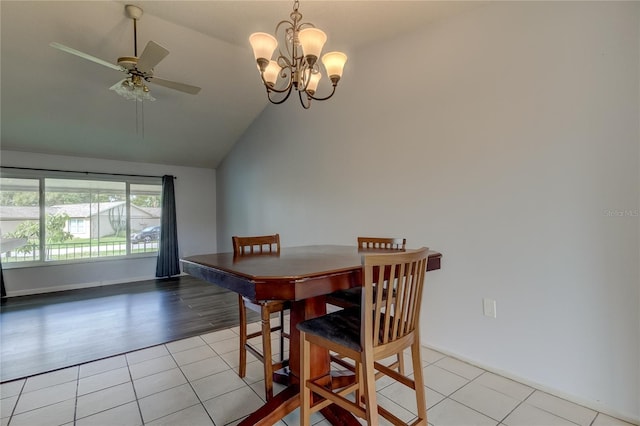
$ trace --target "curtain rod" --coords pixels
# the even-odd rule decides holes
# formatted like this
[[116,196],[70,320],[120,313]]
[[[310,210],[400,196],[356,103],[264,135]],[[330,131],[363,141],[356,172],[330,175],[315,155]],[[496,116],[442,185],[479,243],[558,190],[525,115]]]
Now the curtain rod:
[[[0,166],[1,169],[14,169],[19,170],[42,171],[57,172],[74,173],[90,175],[101,175],[116,176],[137,177],[158,178],[162,178],[163,176],[146,175],[130,174],[114,173],[96,172],[76,171],[68,170],[50,169],[34,168],[20,167],[4,166]],[[177,179],[175,176],[172,178]]]

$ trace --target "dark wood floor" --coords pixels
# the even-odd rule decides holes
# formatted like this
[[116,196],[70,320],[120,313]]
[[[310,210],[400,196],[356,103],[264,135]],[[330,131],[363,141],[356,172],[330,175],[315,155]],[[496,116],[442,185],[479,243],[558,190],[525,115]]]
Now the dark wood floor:
[[[187,276],[35,295],[4,299],[0,309],[0,382],[5,382],[140,349],[237,325],[238,321],[237,295],[219,287]],[[258,320],[259,316],[251,315],[250,320]]]

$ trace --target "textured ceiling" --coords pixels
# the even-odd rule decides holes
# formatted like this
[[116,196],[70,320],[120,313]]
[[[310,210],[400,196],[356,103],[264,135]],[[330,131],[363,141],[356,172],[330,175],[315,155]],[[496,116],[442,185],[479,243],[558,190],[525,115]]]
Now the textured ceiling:
[[[153,1],[131,2],[144,8],[144,14],[138,25],[138,52],[152,39],[171,52],[155,69],[156,76],[202,87],[202,91],[194,96],[151,85],[152,94],[158,101],[141,104],[126,100],[108,89],[125,74],[52,48],[48,44],[55,41],[113,63],[121,56],[133,55],[133,23],[125,15],[123,1],[4,1],[0,2],[1,30],[1,149],[120,160],[201,167],[216,167],[246,129],[268,104],[258,75],[248,41],[249,34],[256,31],[273,32],[278,21],[288,18],[292,5],[290,1]],[[305,19],[328,33],[327,49],[345,51],[348,55],[360,47],[410,31],[480,3],[409,1],[309,1],[301,1],[300,10]],[[342,85],[351,78],[347,65]]]

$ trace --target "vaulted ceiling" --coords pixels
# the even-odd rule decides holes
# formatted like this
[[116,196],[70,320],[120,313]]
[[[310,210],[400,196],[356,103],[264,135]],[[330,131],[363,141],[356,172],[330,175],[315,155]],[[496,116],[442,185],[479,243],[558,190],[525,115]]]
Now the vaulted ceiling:
[[[273,32],[278,21],[288,18],[293,1],[10,1],[4,0],[0,2],[1,29],[0,86],[1,106],[1,149],[199,167],[216,167],[247,128],[268,104],[248,42],[249,34],[256,31]],[[325,30],[329,38],[325,49],[344,51],[349,55],[359,48],[412,30],[479,3],[415,1],[303,1],[299,6],[305,20]],[[108,89],[125,76],[120,72],[52,48],[49,43],[55,41],[113,63],[121,56],[133,56],[133,22],[125,16],[124,7],[128,2],[139,6],[145,11],[137,26],[139,54],[150,39],[165,47],[171,52],[155,69],[156,76],[201,87],[200,94],[191,95],[150,84],[155,102],[136,103],[121,97]],[[357,77],[347,65],[341,85]]]

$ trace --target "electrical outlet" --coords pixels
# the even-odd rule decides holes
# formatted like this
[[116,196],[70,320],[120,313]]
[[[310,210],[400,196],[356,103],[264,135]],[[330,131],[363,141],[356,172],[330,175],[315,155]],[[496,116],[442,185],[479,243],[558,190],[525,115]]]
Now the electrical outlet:
[[483,298],[483,311],[484,315],[489,317],[496,318],[496,301],[492,299],[487,298]]

